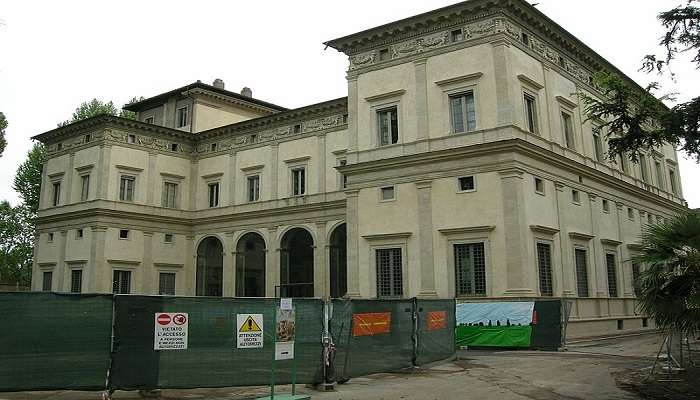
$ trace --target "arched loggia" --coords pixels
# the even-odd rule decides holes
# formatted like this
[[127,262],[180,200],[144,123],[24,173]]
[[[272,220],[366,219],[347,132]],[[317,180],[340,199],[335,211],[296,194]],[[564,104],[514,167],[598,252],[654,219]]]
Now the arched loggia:
[[281,297],[314,297],[314,243],[311,234],[306,230],[302,228],[293,228],[285,233],[281,241],[280,256],[280,289],[279,293]]
[[235,295],[238,297],[265,297],[265,279],[266,257],[265,243],[263,238],[257,233],[252,232],[244,235],[238,240],[236,251],[236,291]]
[[330,238],[329,254],[330,260],[330,296],[333,298],[339,298],[345,295],[347,291],[347,245],[346,224],[341,224],[334,229]]
[[196,296],[223,296],[223,247],[221,241],[215,237],[208,237],[199,244],[197,251],[196,284]]

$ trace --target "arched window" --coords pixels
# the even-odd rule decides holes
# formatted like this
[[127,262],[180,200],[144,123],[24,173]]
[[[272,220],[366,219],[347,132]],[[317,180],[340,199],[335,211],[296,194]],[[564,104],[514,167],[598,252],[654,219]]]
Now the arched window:
[[285,233],[281,241],[280,258],[280,290],[279,292],[281,297],[314,297],[314,245],[312,236],[308,231],[302,228],[294,228]]
[[215,237],[208,237],[199,244],[197,251],[196,284],[196,296],[222,296],[223,282],[223,247],[219,239]]
[[251,232],[244,235],[238,240],[236,251],[236,290],[235,295],[238,297],[265,297],[265,278],[266,256],[265,243],[263,239],[259,234]]

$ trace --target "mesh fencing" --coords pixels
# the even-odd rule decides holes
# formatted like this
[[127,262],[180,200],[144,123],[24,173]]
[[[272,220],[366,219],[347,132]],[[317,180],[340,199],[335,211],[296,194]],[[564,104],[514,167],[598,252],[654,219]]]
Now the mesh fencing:
[[[112,389],[139,389],[217,387],[259,385],[269,384],[274,354],[275,327],[273,320],[279,300],[271,299],[152,297],[143,296],[115,296],[115,313],[118,323],[115,330]],[[295,356],[297,376],[296,381],[300,383],[312,383],[322,381],[321,359],[322,355],[323,307],[321,300],[309,299],[294,299],[296,314]],[[189,320],[187,350],[154,350],[154,314],[162,312],[187,313]],[[237,348],[237,314],[263,314],[263,347],[242,349]],[[292,360],[276,361],[276,383],[291,383]]]
[[418,318],[418,341],[416,359],[416,365],[421,365],[432,362],[449,358],[455,354],[455,300],[419,300],[416,300]]
[[0,391],[44,390],[61,389],[86,390],[98,390],[104,388],[110,357],[112,314],[112,295],[79,295],[25,292],[21,293],[0,293],[0,315],[3,321],[0,330]]

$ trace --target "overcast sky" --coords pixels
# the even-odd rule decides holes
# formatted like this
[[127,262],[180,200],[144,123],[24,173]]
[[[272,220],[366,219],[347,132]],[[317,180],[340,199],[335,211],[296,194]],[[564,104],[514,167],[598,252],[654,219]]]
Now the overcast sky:
[[[10,124],[7,133],[8,147],[0,160],[0,198],[18,202],[10,185],[18,164],[23,161],[31,144],[30,137],[56,127],[57,122],[67,119],[81,102],[95,97],[121,105],[134,96],[152,96],[200,80],[209,84],[216,78],[224,79],[227,89],[238,91],[244,86],[252,87],[254,97],[288,107],[297,107],[347,95],[345,73],[347,62],[345,56],[332,49],[324,50],[324,41],[454,3],[447,0],[429,0],[221,1],[63,1],[1,0],[0,5],[0,111],[4,112]],[[662,32],[656,14],[686,0],[537,0],[539,9],[642,85],[654,80],[665,82],[664,91],[680,93],[680,100],[700,92],[700,74],[686,62],[676,62],[677,84],[637,71],[642,56],[653,51],[662,51],[655,45]],[[679,160],[685,198],[693,208],[700,207],[700,166],[689,160]]]

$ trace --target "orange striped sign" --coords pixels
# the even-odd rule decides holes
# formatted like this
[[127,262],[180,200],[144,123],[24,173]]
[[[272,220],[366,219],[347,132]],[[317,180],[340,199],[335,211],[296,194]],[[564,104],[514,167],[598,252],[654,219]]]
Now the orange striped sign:
[[391,318],[391,312],[379,312],[377,313],[365,313],[353,314],[353,336],[370,336],[378,334],[388,333],[390,332]]
[[446,311],[432,311],[427,314],[427,331],[445,329],[447,328],[447,315]]

